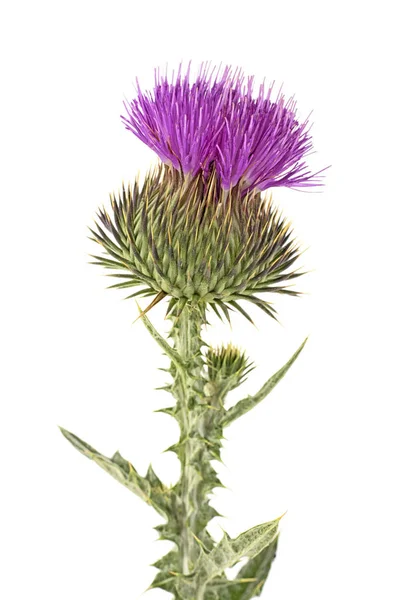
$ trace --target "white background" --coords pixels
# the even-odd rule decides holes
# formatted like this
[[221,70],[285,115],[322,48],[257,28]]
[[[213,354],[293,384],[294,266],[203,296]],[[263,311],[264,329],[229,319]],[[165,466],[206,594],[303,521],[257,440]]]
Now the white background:
[[[2,395],[1,400],[1,596],[6,600],[37,598],[41,600],[137,600],[156,573],[149,565],[166,551],[169,544],[155,541],[158,515],[79,454],[59,434],[57,423],[71,430],[107,455],[118,449],[142,472],[150,461],[168,484],[177,480],[176,457],[161,452],[177,439],[177,428],[170,418],[152,412],[170,402],[164,393],[152,391],[167,380],[157,368],[167,364],[141,323],[131,325],[137,314],[134,301],[124,301],[122,293],[104,290],[111,282],[99,268],[88,264],[88,254],[96,249],[86,236],[98,205],[108,202],[108,193],[146,169],[156,157],[125,129],[119,119],[123,97],[133,98],[135,75],[150,87],[156,65],[177,67],[181,60],[210,60],[243,67],[246,73],[283,83],[286,95],[295,94],[302,118],[313,109],[314,167],[331,166],[323,193],[312,194],[276,189],[275,199],[292,221],[305,250],[302,264],[312,272],[298,283],[305,297],[277,300],[281,326],[255,311],[256,329],[236,316],[232,330],[214,320],[206,339],[232,341],[245,347],[258,367],[238,395],[254,391],[287,360],[308,333],[311,340],[286,378],[261,406],[228,429],[220,475],[228,489],[216,492],[213,504],[228,518],[212,522],[212,533],[218,537],[223,526],[233,535],[288,511],[283,521],[279,553],[262,596],[267,600],[394,599],[394,479],[393,284],[394,116],[393,66],[390,61],[392,30],[389,2],[250,1],[94,1],[3,2],[1,20],[1,282]],[[159,307],[150,314],[156,326],[164,332],[163,310]],[[164,591],[150,591],[149,600],[168,597]]]

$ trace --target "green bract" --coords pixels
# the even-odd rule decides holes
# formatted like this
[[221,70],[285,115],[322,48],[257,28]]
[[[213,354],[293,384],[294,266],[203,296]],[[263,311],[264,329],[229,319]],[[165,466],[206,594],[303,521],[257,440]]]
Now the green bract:
[[269,292],[297,295],[285,286],[286,282],[298,276],[299,272],[290,270],[299,254],[299,247],[292,237],[290,227],[273,205],[269,196],[262,198],[259,192],[242,196],[237,186],[227,191],[222,190],[214,170],[206,183],[201,176],[184,177],[174,169],[161,165],[148,175],[140,187],[138,182],[123,189],[119,196],[111,196],[111,215],[103,208],[98,213],[101,224],[92,232],[95,240],[101,244],[108,256],[95,256],[96,263],[111,269],[124,271],[123,282],[110,287],[125,288],[139,286],[139,290],[131,296],[155,296],[152,305],[166,296],[170,297],[169,312],[178,312],[190,301],[222,308],[228,317],[228,308],[235,308],[248,316],[239,304],[239,300],[249,300],[274,317],[275,311],[269,302],[258,297],[258,293]]
[[237,387],[245,381],[247,375],[253,368],[252,363],[249,362],[245,353],[231,344],[215,348],[209,347],[206,354],[207,376],[207,382],[204,387],[204,391],[207,396],[223,393],[225,394],[229,391]]

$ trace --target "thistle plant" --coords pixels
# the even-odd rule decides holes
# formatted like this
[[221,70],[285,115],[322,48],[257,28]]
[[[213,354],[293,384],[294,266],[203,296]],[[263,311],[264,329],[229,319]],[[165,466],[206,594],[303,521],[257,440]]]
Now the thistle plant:
[[[137,82],[136,98],[125,104],[124,125],[158,154],[160,161],[142,180],[122,187],[121,193],[112,195],[109,208],[101,207],[91,237],[103,250],[94,256],[94,263],[110,270],[117,282],[110,287],[128,290],[128,298],[148,298],[138,316],[168,358],[171,381],[164,388],[175,400],[164,412],[177,420],[181,437],[169,450],[175,452],[182,466],[179,481],[168,488],[150,466],[144,476],[117,452],[109,459],[73,434],[63,429],[64,436],[81,452],[159,512],[163,521],[157,528],[160,539],[173,541],[173,550],[153,565],[159,570],[150,588],[163,588],[177,600],[249,600],[260,595],[276,553],[280,518],[256,526],[233,539],[226,534],[216,543],[208,531],[208,523],[218,514],[209,502],[214,489],[222,485],[211,462],[220,459],[223,430],[260,403],[287,372],[302,350],[305,340],[290,359],[255,393],[227,408],[227,394],[242,384],[253,367],[245,352],[234,346],[208,347],[202,336],[211,313],[230,322],[236,311],[252,322],[248,307],[253,303],[269,317],[277,318],[272,299],[276,294],[299,295],[291,286],[302,273],[296,265],[301,251],[289,224],[274,205],[268,189],[276,187],[307,188],[321,185],[321,173],[311,173],[305,160],[312,148],[308,122],[298,122],[294,100],[286,101],[281,92],[273,99],[273,87],[260,86],[255,95],[252,77],[245,79],[241,70],[213,69],[204,64],[195,80],[181,69],[171,78],[156,72],[153,92],[143,92]],[[167,303],[166,316],[171,322],[169,335],[159,333],[146,315],[160,302]],[[227,579],[226,570],[248,557],[234,579]]]

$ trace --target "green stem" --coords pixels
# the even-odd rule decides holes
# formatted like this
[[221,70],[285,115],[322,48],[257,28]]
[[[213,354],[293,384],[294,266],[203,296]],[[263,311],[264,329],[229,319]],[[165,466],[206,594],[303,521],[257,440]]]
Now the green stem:
[[206,585],[202,585],[197,589],[196,596],[196,600],[204,600],[205,591],[206,589]]
[[197,522],[199,512],[205,499],[200,496],[199,489],[201,479],[200,466],[198,460],[202,444],[201,433],[197,430],[199,423],[198,415],[203,386],[202,372],[203,360],[201,349],[201,328],[205,321],[204,312],[198,307],[187,304],[179,317],[175,318],[171,333],[174,343],[174,348],[180,356],[186,369],[182,372],[173,367],[174,383],[173,392],[177,400],[177,417],[180,428],[180,440],[176,448],[181,465],[181,477],[178,485],[179,499],[179,515],[178,519],[180,538],[179,548],[182,573],[186,575],[190,574],[197,555],[197,544],[195,536],[199,534]]

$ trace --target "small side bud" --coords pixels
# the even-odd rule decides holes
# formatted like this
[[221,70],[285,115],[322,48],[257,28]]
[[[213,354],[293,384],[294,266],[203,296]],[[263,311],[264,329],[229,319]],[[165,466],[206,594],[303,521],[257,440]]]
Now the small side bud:
[[228,391],[237,387],[244,381],[246,376],[253,368],[252,364],[244,352],[230,343],[226,346],[221,346],[217,348],[209,348],[206,355],[207,375],[208,382],[205,386],[204,391],[206,395],[214,395],[218,389],[224,390]]

